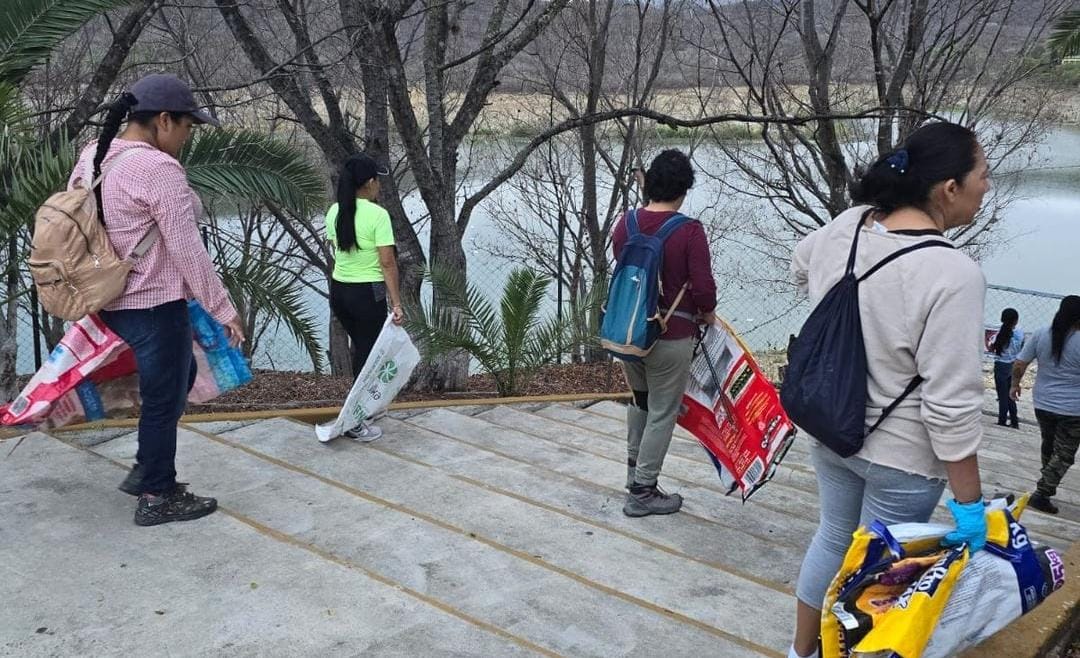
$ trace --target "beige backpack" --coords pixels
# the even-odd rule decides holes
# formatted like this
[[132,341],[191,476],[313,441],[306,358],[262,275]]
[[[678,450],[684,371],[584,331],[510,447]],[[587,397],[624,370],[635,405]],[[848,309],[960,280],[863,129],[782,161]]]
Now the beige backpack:
[[131,149],[116,155],[97,179],[93,179],[92,161],[87,163],[87,173],[81,178],[82,186],[52,195],[36,212],[31,250],[28,265],[42,305],[50,315],[73,321],[101,310],[123,293],[134,260],[143,257],[157,239],[158,231],[155,225],[137,245],[128,260],[118,257],[108,237],[104,223],[99,219],[94,191],[109,171],[135,150]]

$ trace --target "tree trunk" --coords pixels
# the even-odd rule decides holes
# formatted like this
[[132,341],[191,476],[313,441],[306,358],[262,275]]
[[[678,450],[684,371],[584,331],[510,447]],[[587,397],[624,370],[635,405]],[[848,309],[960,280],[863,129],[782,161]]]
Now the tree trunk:
[[19,279],[16,261],[18,254],[18,245],[15,236],[8,239],[7,252],[7,270],[5,280],[5,293],[8,300],[0,327],[0,400],[6,402],[12,400],[18,392],[16,377],[16,368],[18,349],[17,337],[18,331],[18,303],[16,297],[18,290]]
[[[466,255],[454,221],[454,210],[452,204],[439,208],[443,216],[440,222],[433,212],[430,248],[432,266],[456,272],[467,272],[467,264]],[[455,391],[464,391],[467,385],[470,358],[467,353],[457,352],[435,362],[422,364],[414,378],[412,385],[415,389],[434,392]],[[432,302],[436,306],[445,306],[455,311],[461,311],[452,307],[436,292]]]
[[351,353],[348,335],[339,320],[331,314],[329,325],[329,342],[328,359],[330,366],[331,374],[337,376],[351,376]]

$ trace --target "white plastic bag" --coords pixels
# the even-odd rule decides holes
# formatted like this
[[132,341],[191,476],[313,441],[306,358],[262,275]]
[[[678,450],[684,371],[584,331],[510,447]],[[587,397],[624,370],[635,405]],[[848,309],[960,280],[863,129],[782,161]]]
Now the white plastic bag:
[[379,336],[359,375],[353,385],[338,416],[333,422],[319,425],[315,429],[317,438],[322,442],[327,442],[362,423],[365,419],[373,416],[386,409],[409,379],[420,359],[420,355],[406,331],[392,322],[392,318],[388,316]]

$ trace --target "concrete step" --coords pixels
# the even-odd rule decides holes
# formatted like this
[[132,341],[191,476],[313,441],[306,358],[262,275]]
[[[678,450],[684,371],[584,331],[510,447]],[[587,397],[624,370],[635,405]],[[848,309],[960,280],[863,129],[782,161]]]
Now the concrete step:
[[[713,466],[697,458],[686,458],[670,454],[665,460],[660,479],[662,486],[681,493],[687,498],[689,511],[700,513],[708,519],[723,518],[728,514],[746,514],[745,519],[758,520],[774,530],[774,537],[790,546],[805,546],[815,526],[816,495],[794,488],[762,489],[761,497],[756,496],[745,507],[738,496],[728,496]],[[478,416],[509,429],[517,428],[543,439],[555,442],[571,449],[598,457],[618,465],[620,476],[609,483],[613,486],[622,486],[625,478],[626,451],[625,428],[621,422],[604,418],[573,408],[555,405],[540,409],[534,414],[524,414],[499,407]],[[790,469],[779,471],[773,482],[793,477]],[[620,433],[607,433],[606,428]]]
[[[324,446],[316,441],[311,427],[276,419],[215,436],[183,431],[178,452],[179,470],[197,477],[232,509],[259,524],[431,598],[440,605],[512,636],[519,642],[557,654],[598,656],[655,653],[700,656],[704,646],[718,655],[780,655],[788,643],[791,629],[745,613],[749,610],[768,611],[770,616],[789,616],[794,599],[778,591],[500,492],[482,481],[470,482],[387,448],[340,440]],[[387,418],[385,444],[434,443],[409,426]],[[123,437],[98,448],[113,457],[130,457],[134,452],[134,437]]]
[[[1037,426],[1023,424],[1020,430],[997,426],[994,420],[988,417],[983,419],[985,438],[979,452],[981,470],[992,478],[996,476],[1012,477],[1009,481],[1023,483],[1022,491],[1031,490],[1038,478],[1041,467],[1040,447],[1041,439]],[[1072,505],[1080,504],[1080,476],[1069,474],[1061,484],[1062,501]],[[585,408],[585,411],[602,415],[621,421],[625,418],[625,407],[615,402],[603,401]],[[806,443],[798,441],[792,446],[792,452],[805,460],[808,456]],[[680,426],[675,433],[696,448],[696,440]]]
[[[20,656],[239,655],[444,655],[448,646],[461,656],[539,655],[526,644],[448,612],[390,582],[378,579],[314,546],[281,537],[277,531],[228,512],[233,501],[226,496],[223,511],[194,522],[141,529],[132,523],[134,499],[115,490],[125,471],[113,463],[43,434],[30,434],[14,452],[0,459],[0,601],[0,655]],[[199,491],[206,491],[213,481],[203,469],[187,468]],[[214,447],[187,434],[181,451],[186,454]],[[259,472],[263,464],[232,450],[248,464],[250,474]]]
[[[796,440],[794,447],[778,470],[776,477],[750,500],[749,505],[759,505],[771,510],[807,516],[813,520],[817,515],[816,488],[805,447],[797,448],[801,440]],[[606,438],[604,442],[612,458],[625,459],[625,420],[612,415],[618,411],[608,406],[597,408],[577,409],[561,405],[551,405],[534,413],[545,420],[554,420],[569,426],[588,429]],[[1025,514],[1023,522],[1035,539],[1059,547],[1064,548],[1080,537],[1080,524],[1070,515],[1051,516],[1032,511]],[[699,468],[685,469],[680,464],[680,460],[668,458],[664,468],[666,474],[675,481],[693,483],[716,488],[719,482],[715,475]],[[1030,487],[1018,479],[990,472],[983,480],[986,491],[1023,491]],[[943,505],[949,494],[946,489],[941,505],[932,518],[937,521],[951,523],[951,515]],[[681,441],[696,441],[680,428],[678,432]]]
[[[476,418],[463,417],[442,409],[409,419],[409,424],[427,431],[409,433],[410,441],[388,441],[379,447],[435,465],[442,470],[510,492],[526,500],[651,545],[663,547],[671,553],[696,560],[720,570],[757,581],[790,595],[803,547],[779,543],[766,528],[757,527],[747,515],[718,522],[691,514],[645,519],[628,519],[621,511],[625,498],[625,466],[578,451],[570,452],[558,444]],[[424,443],[414,439],[424,435]]]
[[[1040,440],[1037,428],[1022,426],[1021,431],[997,426],[990,417],[984,419],[984,441],[979,452],[980,468],[986,493],[1031,491],[1039,477],[1041,466],[1038,455]],[[1075,471],[1070,471],[1063,482],[1057,499],[1062,508],[1062,513],[1055,517],[1031,510],[1023,521],[1033,529],[1038,528],[1071,542],[1080,538],[1080,478]],[[794,469],[812,472],[806,442],[796,440],[785,462]],[[586,411],[623,423],[625,418],[625,407],[613,402],[606,401],[587,407]],[[686,450],[697,441],[683,429],[678,427],[677,433],[683,440],[678,444]]]

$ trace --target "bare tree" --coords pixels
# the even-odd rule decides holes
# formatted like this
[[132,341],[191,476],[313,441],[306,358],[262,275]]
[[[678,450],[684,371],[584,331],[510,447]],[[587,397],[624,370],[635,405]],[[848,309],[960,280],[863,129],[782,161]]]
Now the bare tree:
[[[712,54],[717,80],[735,93],[732,103],[750,113],[777,116],[820,115],[811,130],[781,123],[762,126],[757,144],[717,139],[716,145],[737,167],[739,175],[731,177],[731,186],[771,204],[792,234],[802,235],[822,225],[849,205],[857,167],[887,152],[930,117],[945,117],[981,130],[980,136],[994,169],[1038,142],[1050,94],[1024,84],[1037,72],[1026,57],[1044,36],[1049,21],[1066,3],[1060,0],[865,0],[742,2],[732,5],[709,0],[707,13],[699,14],[689,42]],[[999,192],[977,222],[954,236],[967,246],[978,247],[981,235],[995,224],[1010,195]],[[830,117],[872,107],[879,108],[873,121],[849,122]],[[774,224],[760,232],[775,238]],[[1025,97],[1022,108],[1012,102],[1021,94]]]
[[[633,196],[631,168],[641,166],[650,123],[632,114],[619,117],[606,124],[586,122],[572,132],[542,146],[540,157],[509,182],[530,211],[523,214],[505,205],[494,217],[503,232],[520,238],[521,247],[515,250],[504,241],[486,246],[487,250],[542,268],[568,288],[571,305],[579,303],[598,282],[605,282],[609,272],[611,231]],[[652,106],[675,22],[683,3],[669,0],[658,4],[641,0],[591,0],[569,6],[531,52],[537,73],[524,72],[525,86],[541,91],[551,99],[546,107],[531,101],[533,121],[554,124],[559,116],[574,119],[594,116],[604,110],[625,107],[644,108]],[[589,319],[593,335],[600,315],[597,307]],[[602,358],[600,350],[586,349],[589,360]]]
[[[420,281],[415,275],[416,265],[426,262],[463,271],[467,262],[461,241],[470,219],[469,211],[458,212],[456,200],[459,189],[458,150],[498,83],[501,72],[560,12],[570,0],[552,0],[537,8],[535,0],[519,3],[501,0],[490,3],[487,16],[468,15],[469,2],[397,0],[339,0],[340,27],[348,36],[347,53],[360,70],[364,93],[364,147],[379,156],[390,150],[389,119],[391,115],[411,173],[428,212],[430,235],[426,259],[415,227],[405,214],[395,185],[388,185],[382,198],[393,218],[403,270],[407,273],[406,290],[418,296]],[[339,165],[360,146],[345,119],[340,85],[333,85],[319,45],[323,36],[315,37],[316,26],[305,20],[306,3],[281,0],[261,9],[282,15],[296,43],[274,44],[252,26],[252,16],[235,0],[214,0],[220,12],[256,70],[283,100],[332,165]],[[467,358],[446,359],[428,372],[422,386],[434,389],[463,387],[467,372]],[[478,47],[470,48],[454,37],[465,19],[485,25]],[[416,91],[422,92],[422,113],[413,105]],[[296,54],[275,59],[272,49]],[[302,79],[314,79],[314,89],[304,89]],[[321,112],[314,106],[313,95],[322,103]],[[323,34],[340,29],[322,25]]]

